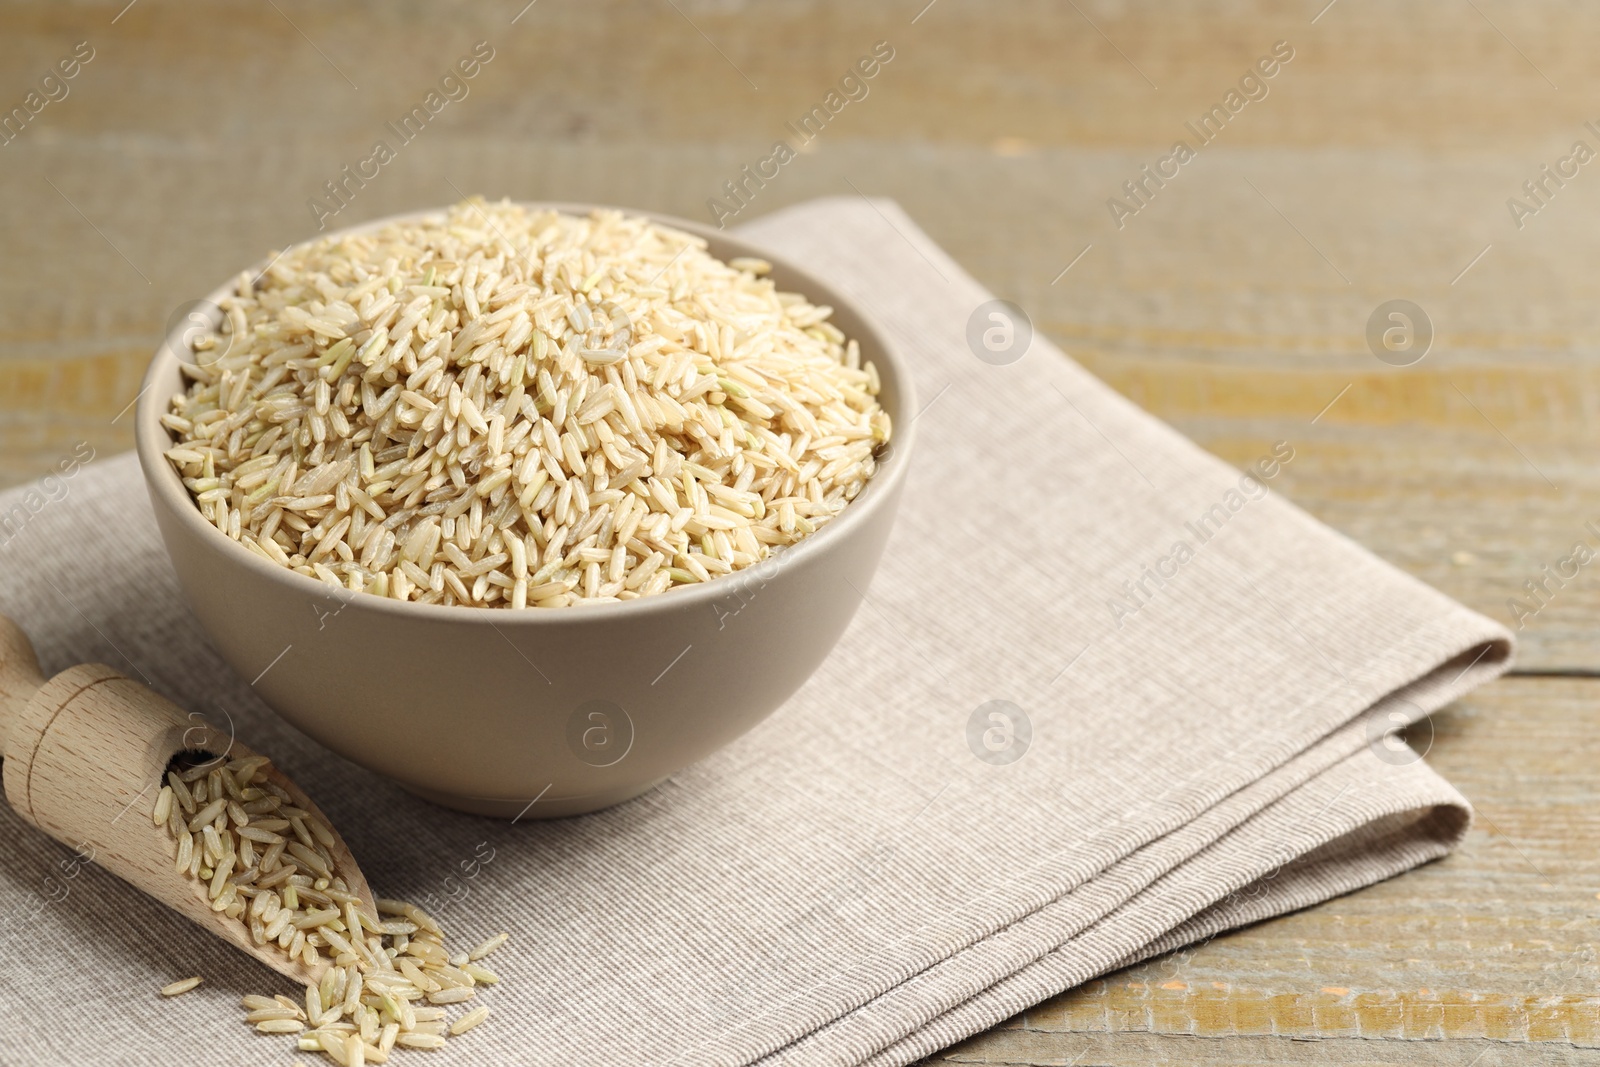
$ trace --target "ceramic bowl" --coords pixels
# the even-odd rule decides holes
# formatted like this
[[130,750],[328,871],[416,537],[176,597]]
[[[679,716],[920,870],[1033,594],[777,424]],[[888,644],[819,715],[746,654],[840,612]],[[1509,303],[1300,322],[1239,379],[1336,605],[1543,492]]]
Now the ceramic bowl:
[[[880,369],[881,401],[893,420],[894,444],[861,494],[821,530],[759,565],[655,596],[583,608],[512,610],[419,604],[338,590],[268,562],[217,531],[201,514],[164,454],[172,439],[158,420],[181,388],[178,328],[162,343],[149,367],[136,415],[139,458],[164,541],[189,604],[220,655],[278,714],[331,749],[437,803],[490,816],[541,818],[591,812],[636,796],[748,731],[787,700],[823,661],[850,621],[877,566],[892,524],[911,452],[912,392],[904,362],[887,336],[850,297],[770,251],[690,221],[632,211],[705,238],[717,257],[757,256],[770,261],[777,286],[834,308],[833,320]],[[594,205],[529,204],[582,214]],[[384,219],[345,232],[369,231],[396,219]],[[224,285],[208,297],[213,305],[229,290]]]

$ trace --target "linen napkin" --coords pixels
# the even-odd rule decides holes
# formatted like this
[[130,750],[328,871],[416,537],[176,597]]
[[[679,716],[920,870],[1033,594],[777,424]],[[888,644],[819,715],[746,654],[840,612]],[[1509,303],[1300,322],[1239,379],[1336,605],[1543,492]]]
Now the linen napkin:
[[[442,810],[327,752],[275,717],[214,655],[180,598],[131,456],[100,459],[65,480],[0,496],[0,610],[31,632],[46,670],[101,660],[238,732],[311,792],[343,832],[377,892],[422,903],[465,945],[504,928],[489,1021],[433,1056],[436,1063],[737,1065],[910,1063],[1065,989],[1130,962],[1386,878],[1448,852],[1470,820],[1468,803],[1393,733],[1506,669],[1512,641],[1502,628],[1387,565],[1271,492],[1273,478],[1314,442],[1267,442],[1248,474],[1219,462],[1097,381],[979,287],[891,201],[844,198],[809,202],[755,221],[742,231],[853,293],[906,350],[921,400],[911,480],[886,557],[837,650],[798,695],[754,731],[637,800],[587,817],[512,825]],[[237,1004],[244,992],[294,992],[278,977],[0,810],[0,997],[14,1022],[0,1034],[0,1062],[291,1062],[293,1039],[252,1033]],[[169,1002],[156,989],[190,973],[206,976],[200,989]]]

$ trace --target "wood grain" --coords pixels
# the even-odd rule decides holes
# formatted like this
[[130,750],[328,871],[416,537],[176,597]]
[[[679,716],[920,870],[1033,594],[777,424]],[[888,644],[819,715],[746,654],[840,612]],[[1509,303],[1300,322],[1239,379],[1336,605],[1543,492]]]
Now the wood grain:
[[[1478,819],[1459,851],[1436,863],[1360,892],[1157,959],[1087,985],[1036,1007],[1004,1028],[943,1054],[949,1062],[1011,1062],[1026,1049],[1071,1050],[1064,1060],[1016,1058],[1015,1062],[1070,1062],[1080,1049],[1091,1049],[1082,1064],[1207,1062],[1190,1042],[1141,1044],[1147,1059],[1132,1059],[1115,1043],[1086,1040],[1100,1034],[1219,1039],[1240,1058],[1216,1062],[1298,1062],[1282,1037],[1325,1039],[1333,1062],[1469,1063],[1487,1047],[1484,1063],[1600,1062],[1600,824],[1591,803],[1600,786],[1600,711],[1596,711],[1597,682],[1587,679],[1511,678],[1433,715],[1429,762],[1474,801]],[[1342,1059],[1341,1042],[1406,1042],[1370,1061]]]
[[[1205,4],[794,0],[777,6],[722,0],[311,5],[224,0],[200,10],[160,0],[65,6],[30,0],[0,9],[0,109],[9,109],[80,39],[97,50],[70,88],[0,154],[0,486],[39,476],[85,441],[103,456],[131,444],[127,414],[146,359],[173,310],[263,254],[317,232],[307,203],[479,39],[497,50],[479,78],[337,216],[340,224],[454,199],[459,192],[607,201],[702,218],[726,179],[763,154],[878,39],[892,42],[896,58],[735,221],[819,195],[892,195],[982,283],[1026,308],[1041,331],[1117,388],[1222,457],[1244,463],[1281,438],[1297,449],[1275,488],[1388,560],[1519,631],[1521,670],[1600,674],[1600,590],[1587,566],[1520,620],[1511,601],[1600,527],[1600,306],[1591,293],[1600,269],[1600,171],[1585,166],[1518,228],[1505,201],[1589,132],[1600,75],[1589,54],[1600,10],[1561,3],[1214,0]],[[1171,979],[1158,963],[1060,1000],[946,1057],[1018,1063],[1285,1062],[1586,1063],[1593,1043],[1592,964],[1564,985],[1538,969],[1582,956],[1593,935],[1593,748],[1592,682],[1509,681],[1441,717],[1435,758],[1486,814],[1466,848],[1445,863],[1341,902],[1206,945]],[[1280,39],[1296,53],[1268,88],[1118,228],[1106,205]],[[1421,304],[1437,332],[1426,358],[1403,369],[1377,361],[1364,334],[1375,307],[1398,296]],[[1520,861],[1519,848],[1550,875],[1547,888]]]

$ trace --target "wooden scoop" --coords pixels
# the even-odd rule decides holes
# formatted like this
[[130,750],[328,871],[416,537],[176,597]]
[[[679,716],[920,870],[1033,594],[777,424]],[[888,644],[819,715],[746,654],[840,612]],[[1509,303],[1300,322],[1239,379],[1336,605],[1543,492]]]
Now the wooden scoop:
[[[316,984],[327,965],[291,961],[275,943],[255,945],[244,922],[212,910],[204,883],[174,869],[178,847],[165,825],[153,826],[152,811],[170,761],[181,752],[206,752],[224,762],[256,754],[137,682],[103,665],[78,665],[45,680],[28,637],[11,621],[0,615],[0,749],[6,798],[22,817],[57,840],[76,849],[127,882],[279,972],[303,984]],[[326,848],[351,892],[370,904],[373,894],[343,840],[335,833],[334,845]],[[293,803],[331,825],[303,791],[274,769],[268,777],[293,798]]]

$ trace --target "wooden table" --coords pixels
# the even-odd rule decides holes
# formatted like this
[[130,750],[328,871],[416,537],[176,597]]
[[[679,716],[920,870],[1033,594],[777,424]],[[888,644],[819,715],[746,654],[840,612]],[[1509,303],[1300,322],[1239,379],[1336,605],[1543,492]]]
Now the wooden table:
[[[1479,822],[1457,854],[1420,872],[1076,989],[938,1057],[941,1061],[1032,1064],[1262,1063],[1425,1064],[1600,1063],[1600,959],[1594,946],[1600,890],[1598,588],[1586,569],[1522,613],[1507,602],[1583,542],[1600,549],[1600,300],[1600,167],[1570,161],[1575,140],[1600,151],[1600,98],[1592,56],[1600,11],[1546,3],[1244,0],[1168,9],[1151,3],[803,0],[760,6],[734,1],[315,5],[299,0],[181,6],[161,0],[63,5],[36,0],[0,8],[0,107],[11,109],[82,40],[94,56],[0,153],[0,485],[35,477],[85,441],[102,454],[130,446],[128,405],[167,315],[257,254],[316,232],[308,204],[482,39],[496,51],[477,78],[340,211],[338,224],[456,198],[461,193],[616,202],[693,216],[881,39],[895,57],[740,217],[819,195],[892,195],[985,284],[1028,309],[1039,328],[1116,387],[1218,454],[1241,463],[1284,438],[1298,453],[1274,487],[1371,550],[1483,612],[1523,628],[1517,674],[1436,715],[1430,760],[1478,804]],[[1436,331],[1430,352],[1410,367],[1379,361],[1364,335],[1375,308],[1400,297],[1421,305]],[[1159,161],[1280,40],[1294,56],[1182,167]],[[1177,172],[1134,202],[1121,189],[1147,165]]]

